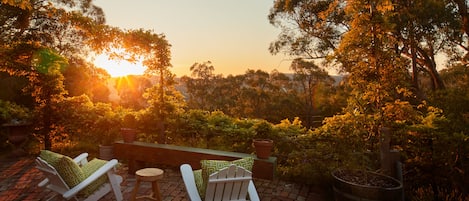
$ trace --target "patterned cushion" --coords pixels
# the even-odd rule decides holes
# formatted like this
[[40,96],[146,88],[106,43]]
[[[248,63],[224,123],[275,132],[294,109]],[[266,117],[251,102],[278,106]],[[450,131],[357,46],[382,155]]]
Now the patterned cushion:
[[[93,174],[97,170],[108,162],[108,161],[98,159],[94,159],[90,161],[81,167],[76,163],[70,157],[59,154],[51,151],[45,150],[41,150],[40,157],[45,161],[55,168],[59,174],[68,186],[72,188],[80,183]],[[97,190],[100,186],[108,181],[107,173],[105,174],[85,188],[78,195],[87,197]]]
[[202,173],[202,169],[200,169],[198,170],[193,171],[195,182],[197,189],[199,193],[199,195],[204,195],[200,193],[204,193],[202,191],[204,183],[203,180]]
[[199,190],[199,195],[201,195],[201,197],[205,197],[205,192],[207,185],[208,181],[208,177],[212,174],[220,170],[221,169],[225,168],[232,164],[242,167],[249,171],[252,171],[252,168],[254,163],[254,159],[251,157],[248,157],[240,159],[234,161],[212,160],[201,160],[202,176],[203,184],[201,189],[197,189]]
[[[85,178],[87,178],[90,176],[101,167],[105,165],[108,161],[103,160],[94,158],[96,159],[94,159],[90,161],[82,167],[82,170],[84,174]],[[107,182],[108,179],[107,174],[105,174],[85,188],[80,192],[80,195],[87,197],[93,193],[95,191],[102,185]]]
[[67,156],[63,156],[57,163],[56,165],[56,169],[59,174],[65,182],[70,188],[72,188],[77,185],[86,178],[85,175],[82,170],[77,163],[74,162],[71,158]]
[[39,157],[55,168],[57,169],[56,166],[58,162],[63,156],[64,155],[47,150],[41,150]]

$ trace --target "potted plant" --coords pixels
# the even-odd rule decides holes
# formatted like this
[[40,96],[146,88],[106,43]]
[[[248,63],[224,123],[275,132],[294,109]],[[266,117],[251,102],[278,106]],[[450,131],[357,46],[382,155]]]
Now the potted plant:
[[386,175],[364,170],[338,169],[332,172],[334,196],[336,201],[361,200],[399,201],[403,201],[402,191],[403,187],[402,182],[396,179]]
[[135,115],[132,113],[128,113],[124,116],[122,124],[124,126],[120,129],[121,133],[124,143],[131,143],[135,141],[137,133],[137,129],[136,129],[138,124]]
[[0,124],[29,124],[31,120],[31,113],[29,109],[20,105],[7,101],[0,100]]
[[[363,160],[368,161],[365,163],[371,163],[370,158],[378,158],[381,160],[375,159],[373,160],[381,163],[380,173],[372,171],[359,165],[356,167],[351,166],[347,167],[343,167],[332,171],[334,196],[336,201],[361,200],[404,201],[403,190],[403,183],[397,179],[399,174],[397,169],[391,171],[391,167],[397,167],[399,163],[397,153],[389,149],[390,135],[390,130],[387,128],[382,128],[379,130],[380,138],[380,144],[381,152],[378,157],[375,153],[367,152],[358,153],[354,153],[362,156],[357,160]],[[352,151],[349,150],[350,154],[348,159],[352,161],[354,157]],[[340,145],[345,145],[345,143],[340,143]]]
[[[11,154],[12,157],[16,157],[25,155],[26,151],[22,148],[28,139],[28,137],[32,132],[31,114],[28,108],[24,107],[8,101],[4,101],[0,100],[0,124],[5,130],[8,135],[2,136],[0,140],[3,142],[7,142],[13,145],[13,150]],[[6,148],[7,144],[0,144],[0,148]]]
[[109,160],[113,158],[113,144],[116,140],[119,132],[119,126],[116,124],[120,123],[114,119],[113,118],[108,116],[106,116],[99,118],[95,123],[96,128],[95,130],[96,132],[94,136],[96,136],[99,142],[99,158],[103,159],[104,160]]
[[99,144],[99,158],[105,160],[110,160],[114,158],[113,151],[114,146],[113,145],[117,137],[118,130],[114,128],[110,128],[110,130],[102,132],[99,138],[100,143]]
[[271,136],[273,132],[272,125],[266,121],[262,121],[255,125],[254,126],[254,131],[255,133],[254,138],[252,141],[252,145],[255,149],[256,156],[261,159],[268,159],[271,155],[272,150],[274,142],[271,138]]

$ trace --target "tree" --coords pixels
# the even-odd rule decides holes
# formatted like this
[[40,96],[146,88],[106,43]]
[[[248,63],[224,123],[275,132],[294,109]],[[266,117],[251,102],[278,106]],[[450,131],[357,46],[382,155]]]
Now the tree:
[[9,101],[25,106],[31,109],[33,105],[33,101],[31,97],[24,93],[23,94],[22,88],[23,90],[26,85],[27,87],[28,82],[27,78],[23,77],[13,77],[8,74],[8,73],[4,72],[0,73],[0,86],[2,89],[0,92],[0,100],[4,100]]
[[390,31],[390,36],[395,37],[397,41],[396,44],[396,51],[412,61],[413,86],[418,90],[419,86],[418,74],[423,71],[431,77],[431,87],[433,90],[438,89],[444,89],[445,86],[437,70],[436,54],[442,54],[445,50],[449,50],[453,45],[452,40],[457,31],[459,24],[456,10],[453,6],[449,5],[449,1],[420,0],[409,2],[397,1],[394,3],[390,1],[378,8],[378,11],[382,10],[384,14],[385,19],[390,21],[393,26]]
[[90,97],[92,101],[99,102],[109,102],[110,91],[107,85],[107,80],[111,77],[105,70],[100,68],[96,68],[93,64],[87,62],[82,58],[71,58],[76,61],[69,62],[70,64],[63,74],[64,74],[65,80],[64,84],[69,96],[79,96],[85,94]]
[[243,76],[243,84],[239,87],[241,87],[241,92],[237,98],[238,102],[238,110],[241,117],[261,118],[266,116],[267,111],[267,107],[270,100],[270,96],[269,92],[271,88],[270,79],[269,73],[261,70],[254,70],[248,69]]
[[[164,87],[165,79],[165,73],[170,64],[170,57],[169,44],[163,35],[140,29],[124,31],[117,28],[106,25],[103,12],[90,1],[86,0],[78,0],[64,1],[60,0],[46,1],[5,1],[0,4],[0,21],[4,24],[0,29],[0,47],[14,49],[23,52],[13,56],[29,56],[35,53],[24,46],[13,47],[22,44],[31,44],[43,47],[47,47],[68,59],[73,69],[67,74],[74,79],[67,80],[67,83],[73,84],[86,82],[87,78],[98,78],[101,82],[106,75],[94,67],[83,62],[85,57],[91,52],[100,53],[107,53],[114,57],[123,58],[134,62],[140,55],[143,59],[143,64],[148,68],[147,73],[152,74],[158,73],[160,82],[160,101],[164,103]],[[1,54],[2,69],[12,75],[27,75],[29,67],[25,62],[23,66],[9,65],[17,63],[18,57],[9,57]],[[99,84],[100,88],[85,89],[81,91],[77,88],[71,87],[73,94],[88,93],[92,98],[92,91],[103,91],[103,84]],[[163,108],[160,108],[159,115],[164,122]],[[125,49],[124,54],[116,53],[116,50]],[[88,68],[91,70],[83,71],[77,70],[75,68]],[[71,72],[80,72],[81,76]],[[100,101],[106,97],[98,97]],[[21,71],[25,74],[15,73]]]
[[[165,106],[166,105],[165,100],[166,89],[168,89],[174,85],[173,75],[169,72],[168,68],[171,67],[170,60],[170,45],[163,34],[157,34],[147,30],[140,29],[136,30],[130,30],[125,33],[120,44],[119,48],[124,48],[130,54],[130,58],[127,59],[133,61],[138,57],[144,58],[142,64],[147,67],[146,74],[158,76],[159,84],[157,86],[159,104],[150,104],[157,116],[157,126],[159,129],[159,142],[166,142],[165,126],[167,113]],[[155,98],[153,95],[151,99]]]
[[[35,101],[34,108],[35,117],[37,124],[35,125],[39,130],[39,136],[44,143],[46,149],[51,149],[52,145],[52,132],[55,127],[55,118],[58,118],[59,114],[55,109],[57,105],[61,102],[67,93],[64,87],[64,78],[62,74],[68,64],[67,60],[53,51],[49,49],[29,44],[18,44],[12,48],[4,49],[0,54],[2,57],[13,58],[21,58],[13,61],[5,59],[5,65],[0,68],[0,71],[7,72],[11,75],[15,76],[26,77],[29,81],[24,90],[29,92]],[[16,68],[11,68],[12,65]]]
[[[101,9],[95,6],[89,1],[80,0],[70,1],[23,1],[1,1],[0,6],[0,20],[3,26],[0,27],[0,71],[5,72],[10,76],[25,77],[29,82],[25,90],[35,99],[35,112],[38,119],[36,127],[40,130],[40,138],[44,141],[46,150],[52,148],[53,130],[57,127],[54,123],[57,116],[55,109],[57,104],[61,102],[67,93],[64,87],[64,73],[66,64],[80,65],[77,61],[82,61],[78,58],[85,56],[87,52],[94,47],[101,47],[95,39],[100,34],[112,34],[110,27],[104,25],[104,16]],[[104,32],[95,32],[92,36],[90,30],[99,30]],[[112,39],[105,38],[102,43]]]
[[328,74],[325,70],[320,68],[313,62],[308,62],[301,59],[295,59],[292,63],[290,69],[293,70],[294,74],[293,80],[299,85],[298,88],[303,105],[304,116],[302,116],[305,121],[306,119],[306,126],[308,127],[313,125],[313,116],[322,114],[319,111],[320,106],[315,104],[319,104],[319,98],[322,95],[318,93],[322,83],[327,86],[331,86],[335,82]]
[[294,119],[300,116],[300,114],[303,110],[299,94],[294,81],[287,75],[279,72],[277,70],[273,70],[270,74],[269,82],[270,82],[272,86],[269,93],[272,100],[267,103],[266,115],[261,118],[267,120],[270,122],[280,122],[286,119]]
[[453,32],[449,32],[453,39],[452,42],[455,46],[448,55],[457,61],[460,61],[462,64],[467,65],[469,57],[469,41],[467,40],[469,36],[469,24],[468,3],[466,0],[449,0],[449,5],[448,7],[453,9],[453,11],[457,11],[458,15],[453,18],[458,22],[454,27],[457,28]]
[[[418,74],[422,72],[431,75],[431,89],[445,89],[444,85],[437,70],[436,56],[454,47],[454,43],[461,44],[457,41],[464,41],[458,33],[457,28],[460,23],[459,19],[464,19],[464,13],[462,18],[457,16],[457,10],[451,1],[420,0],[410,1],[373,0],[369,1],[360,0],[356,1],[329,0],[323,1],[312,1],[302,0],[296,1],[276,0],[269,16],[271,24],[280,27],[282,31],[278,39],[271,44],[270,51],[275,54],[285,51],[291,55],[306,59],[325,59],[331,64],[337,64],[335,55],[340,45],[348,39],[344,36],[349,32],[354,32],[351,28],[360,16],[351,16],[347,12],[360,6],[362,14],[374,13],[373,20],[380,24],[378,28],[383,37],[392,39],[385,42],[392,46],[398,56],[406,58],[412,61],[412,75],[415,91],[420,92]],[[350,72],[350,67],[339,60],[343,72]]]
[[215,67],[209,61],[202,63],[194,63],[190,68],[192,74],[192,78],[187,77],[183,78],[186,85],[188,97],[188,104],[190,108],[196,108],[209,111],[212,111],[216,106],[213,101],[215,97],[214,94],[215,83],[214,82],[216,77],[213,72]]
[[89,0],[79,0],[63,1],[59,0],[47,1],[24,1],[3,1],[0,5],[0,20],[4,26],[0,27],[1,31],[0,44],[4,45],[11,44],[16,41],[28,41],[40,43],[43,46],[48,47],[72,61],[72,58],[79,57],[86,57],[91,50],[102,50],[106,48],[106,44],[113,42],[113,39],[121,33],[119,29],[113,28],[104,24],[105,20],[103,11]]
[[344,12],[342,2],[338,0],[312,1],[302,0],[295,1],[282,0],[276,0],[268,16],[270,23],[277,27],[281,28],[281,32],[277,40],[270,44],[270,49],[271,53],[279,53],[284,51],[288,54],[306,59],[323,59],[328,57],[337,47],[343,34],[348,30],[347,19]]
[[[157,138],[151,141],[165,144],[171,139],[171,135],[167,136],[166,125],[174,125],[177,117],[183,112],[185,107],[186,107],[185,103],[184,98],[181,93],[174,88],[174,75],[166,69],[164,77],[166,78],[162,84],[163,86],[159,84],[154,86],[147,89],[143,95],[147,102],[147,106],[142,112],[142,119],[144,130],[148,131],[150,136],[154,133],[158,134]],[[164,93],[162,98],[161,93],[164,86]],[[176,135],[173,132],[172,136]],[[160,99],[163,98],[163,101]],[[161,78],[160,81],[161,84]]]
[[146,90],[151,87],[151,82],[146,77],[140,76],[128,75],[128,76],[117,78],[114,85],[117,91],[120,98],[120,105],[124,107],[135,109],[135,110],[142,109],[146,106],[145,101],[143,95]]
[[[331,161],[340,166],[365,166],[370,169],[377,168],[376,157],[380,155],[376,151],[380,141],[381,127],[385,126],[393,129],[392,142],[402,149],[405,166],[417,174],[410,174],[404,178],[411,191],[426,189],[435,201],[447,195],[462,198],[467,197],[466,183],[460,178],[466,178],[465,170],[459,171],[468,158],[463,156],[467,151],[466,116],[465,107],[455,107],[468,99],[462,90],[447,90],[447,86],[463,88],[466,74],[463,65],[441,74],[436,69],[436,56],[445,51],[458,49],[464,53],[464,47],[454,47],[467,44],[467,33],[460,30],[467,16],[466,1],[451,1],[419,0],[409,1],[375,0],[287,1],[277,0],[271,14],[274,23],[294,22],[289,27],[293,30],[273,44],[280,48],[273,50],[296,50],[295,55],[304,56],[306,51],[320,53],[324,50],[315,46],[326,40],[322,36],[308,30],[317,27],[334,29],[343,24],[343,28],[336,29],[340,34],[334,44],[327,47],[326,61],[340,64],[342,70],[348,73],[347,80],[351,90],[347,105],[341,113],[326,119],[324,125],[317,129],[306,144],[306,150],[311,150],[317,146],[327,153],[326,164]],[[419,94],[424,87],[418,77],[423,74],[429,78],[430,88],[438,89],[423,96]],[[332,13],[343,13],[343,18],[338,22]],[[313,39],[300,41],[296,40],[303,37]],[[445,86],[443,78],[451,83]],[[454,117],[459,120],[449,121]],[[314,153],[310,151],[304,155]],[[303,47],[315,47],[310,49]]]

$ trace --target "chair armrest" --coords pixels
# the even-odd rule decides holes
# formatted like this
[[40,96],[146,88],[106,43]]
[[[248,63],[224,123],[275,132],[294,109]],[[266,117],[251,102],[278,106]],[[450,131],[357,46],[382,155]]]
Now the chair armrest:
[[193,172],[192,167],[188,164],[184,164],[180,166],[181,175],[183,178],[184,184],[187,192],[191,201],[201,201],[201,199],[196,186]]
[[252,180],[249,182],[248,191],[250,201],[260,201],[260,199],[258,195],[257,191],[254,184]]
[[69,199],[75,196],[75,195],[100,177],[104,175],[109,171],[113,170],[113,169],[118,163],[119,162],[115,159],[113,159],[109,161],[95,172],[83,181],[68,191],[63,194],[63,196],[65,199]]
[[80,166],[82,166],[88,162],[87,160],[88,154],[89,153],[83,153],[73,159],[73,161],[79,165]]

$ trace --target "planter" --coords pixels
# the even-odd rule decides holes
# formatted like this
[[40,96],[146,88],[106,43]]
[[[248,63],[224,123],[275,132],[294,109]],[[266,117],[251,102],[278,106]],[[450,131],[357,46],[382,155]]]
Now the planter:
[[113,151],[113,146],[111,145],[99,145],[99,158],[103,160],[107,160],[108,161],[114,158]]
[[121,133],[124,143],[133,143],[135,141],[137,133],[137,131],[136,129],[128,128],[121,128]]
[[333,180],[333,186],[335,201],[360,201],[364,200],[369,201],[403,201],[403,186],[401,182],[391,177],[384,175],[368,171],[356,170],[337,170],[332,172]]
[[273,140],[267,139],[254,139],[253,142],[253,146],[254,146],[257,157],[261,159],[267,159],[270,157],[273,145]]
[[10,154],[11,157],[19,157],[24,156],[27,154],[23,147],[31,133],[32,128],[31,124],[27,123],[21,123],[17,124],[12,123],[8,124],[4,124],[1,126],[7,128],[8,132],[8,142],[14,146],[14,148]]

